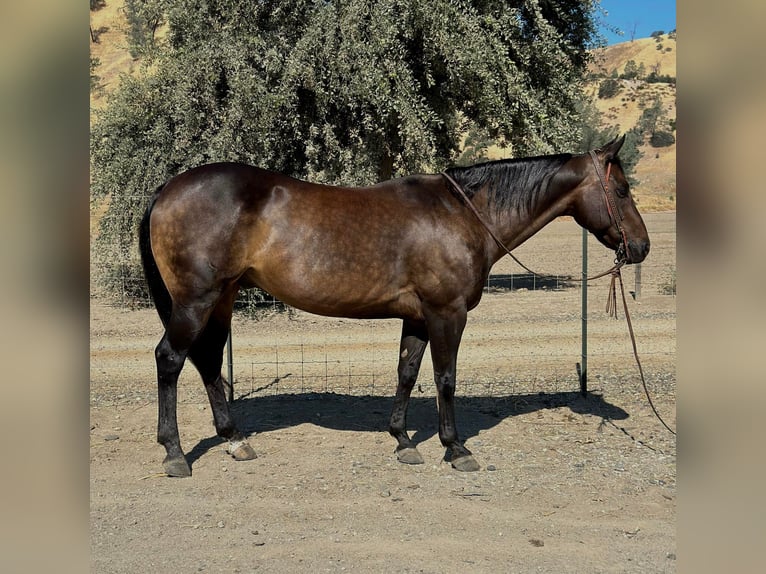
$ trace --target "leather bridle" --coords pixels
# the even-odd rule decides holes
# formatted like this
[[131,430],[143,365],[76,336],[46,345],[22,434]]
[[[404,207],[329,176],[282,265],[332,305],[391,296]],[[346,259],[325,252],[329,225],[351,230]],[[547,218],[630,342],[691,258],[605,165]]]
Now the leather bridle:
[[608,213],[612,221],[616,227],[623,240],[616,250],[616,258],[615,263],[627,260],[627,253],[628,243],[627,236],[622,221],[624,217],[609,187],[609,181],[611,169],[611,161],[607,165],[606,176],[603,175],[597,155],[592,149],[589,153],[601,186],[604,193]]

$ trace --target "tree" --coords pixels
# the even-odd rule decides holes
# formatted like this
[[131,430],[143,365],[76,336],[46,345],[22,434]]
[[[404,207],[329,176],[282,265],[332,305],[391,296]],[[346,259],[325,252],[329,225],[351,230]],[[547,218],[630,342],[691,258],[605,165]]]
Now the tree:
[[[578,104],[579,112],[578,141],[573,150],[582,153],[597,148],[620,134],[619,128],[605,123],[602,115],[591,100],[584,98]],[[638,148],[641,141],[634,129],[625,134],[626,138],[619,155],[625,175],[631,185],[635,185],[639,183],[634,175],[635,166],[642,155]]]
[[651,106],[645,108],[642,112],[636,125],[640,133],[652,135],[656,131],[658,123],[667,116],[660,97],[656,96]]
[[657,96],[654,100],[651,106],[644,109],[637,123],[636,128],[642,139],[649,134],[649,142],[654,147],[665,147],[675,143],[675,138],[669,130],[674,128],[674,124],[668,123],[667,113],[662,103],[661,97]]
[[615,96],[619,93],[622,88],[622,86],[619,80],[614,78],[606,78],[599,83],[598,92],[598,98],[603,99],[609,99]]
[[123,9],[128,23],[128,38],[129,50],[134,59],[149,52],[155,48],[155,36],[157,30],[164,20],[164,11],[168,0],[125,0]]
[[623,78],[628,79],[635,79],[638,75],[639,70],[635,60],[631,59],[626,62],[622,76]]
[[142,74],[124,79],[105,110],[96,118],[91,137],[93,198],[110,197],[109,208],[119,229],[103,230],[103,242],[131,252],[135,226],[146,196],[169,177],[193,165],[220,160],[244,161],[316,181],[366,184],[407,173],[438,170],[457,159],[463,134],[472,124],[518,156],[572,149],[582,77],[596,36],[594,1],[538,0],[497,1],[397,0],[365,1],[265,0],[249,3],[232,0],[166,0],[167,40],[148,57]]

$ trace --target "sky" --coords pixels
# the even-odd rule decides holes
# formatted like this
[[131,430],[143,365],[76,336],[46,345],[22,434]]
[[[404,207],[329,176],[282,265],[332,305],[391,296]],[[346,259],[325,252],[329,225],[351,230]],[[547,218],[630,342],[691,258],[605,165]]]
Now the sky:
[[606,38],[608,45],[629,41],[635,25],[635,38],[647,38],[655,31],[661,30],[666,33],[676,29],[676,0],[601,0],[600,5],[609,15],[600,17],[605,23],[621,30],[624,34],[620,36],[601,27],[601,32]]

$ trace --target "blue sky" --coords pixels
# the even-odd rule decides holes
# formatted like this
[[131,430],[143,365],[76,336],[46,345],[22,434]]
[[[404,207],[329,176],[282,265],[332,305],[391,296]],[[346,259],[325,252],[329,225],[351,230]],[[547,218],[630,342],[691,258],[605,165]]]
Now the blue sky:
[[620,36],[606,30],[602,24],[601,33],[606,37],[608,45],[629,41],[635,25],[635,38],[645,38],[650,36],[652,32],[661,30],[666,33],[676,28],[676,0],[601,0],[601,6],[609,15],[600,17],[610,26],[619,28],[624,34]]

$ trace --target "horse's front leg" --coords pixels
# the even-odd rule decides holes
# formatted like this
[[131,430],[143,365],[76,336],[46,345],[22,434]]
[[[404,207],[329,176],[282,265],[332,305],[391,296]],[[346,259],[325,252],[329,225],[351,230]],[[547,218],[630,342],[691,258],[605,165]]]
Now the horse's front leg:
[[409,464],[422,464],[424,460],[407,433],[407,410],[410,396],[418,375],[425,348],[428,342],[428,336],[424,323],[405,320],[403,326],[400,348],[398,367],[398,385],[390,421],[389,432],[398,442],[396,452],[398,461]]
[[456,383],[456,367],[458,350],[467,317],[467,311],[464,306],[430,313],[427,317],[427,322],[437,394],[437,405],[439,413],[439,433],[440,441],[448,450],[453,468],[462,471],[476,471],[481,468],[470,451],[460,441],[455,421],[454,402]]

